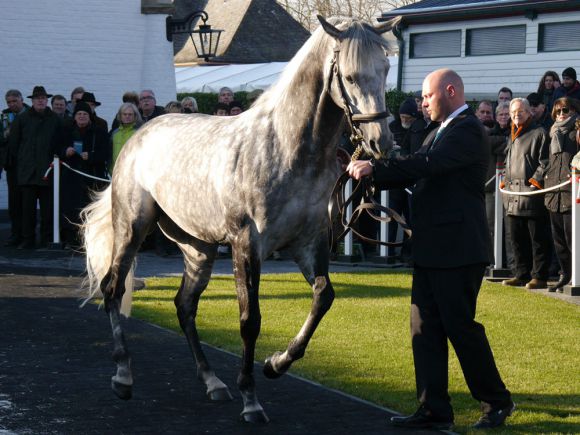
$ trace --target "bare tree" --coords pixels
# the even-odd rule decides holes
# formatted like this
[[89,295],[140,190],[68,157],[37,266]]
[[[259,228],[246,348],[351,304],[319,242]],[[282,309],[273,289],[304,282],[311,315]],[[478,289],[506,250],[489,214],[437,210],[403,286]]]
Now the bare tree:
[[318,26],[318,21],[315,19],[317,14],[327,17],[334,16],[346,16],[359,18],[372,23],[382,12],[414,3],[419,0],[278,0],[279,3],[299,22],[306,28],[311,31]]

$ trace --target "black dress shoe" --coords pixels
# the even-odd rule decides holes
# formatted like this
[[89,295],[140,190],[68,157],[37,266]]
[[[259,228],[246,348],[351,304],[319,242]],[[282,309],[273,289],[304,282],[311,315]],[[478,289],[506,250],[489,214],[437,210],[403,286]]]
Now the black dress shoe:
[[33,249],[35,248],[35,244],[33,241],[29,241],[25,240],[20,243],[17,248],[19,250],[24,250]]
[[414,429],[425,429],[450,430],[453,426],[453,421],[438,418],[435,416],[428,410],[421,406],[415,413],[409,416],[395,416],[390,419],[392,425],[399,427]]
[[549,292],[553,292],[560,291],[560,289],[564,289],[562,288],[569,283],[571,279],[571,277],[567,275],[560,275],[560,278],[558,282],[552,286],[548,286],[548,290]]
[[476,429],[481,429],[494,428],[503,425],[507,417],[511,415],[516,408],[515,402],[511,401],[507,407],[493,409],[488,412],[483,414],[480,418],[472,427]]
[[5,247],[16,247],[21,243],[21,239],[16,237],[11,237],[5,241],[3,245]]

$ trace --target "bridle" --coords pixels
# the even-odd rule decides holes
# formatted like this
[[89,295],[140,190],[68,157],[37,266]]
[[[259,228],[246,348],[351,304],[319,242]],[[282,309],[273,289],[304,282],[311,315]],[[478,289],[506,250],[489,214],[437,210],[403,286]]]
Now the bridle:
[[[389,242],[368,238],[353,227],[364,212],[374,220],[387,223],[393,221],[399,224],[407,235],[411,237],[411,230],[401,216],[393,210],[382,205],[374,199],[375,188],[370,177],[363,177],[357,184],[349,197],[345,198],[344,190],[347,182],[350,178],[347,172],[343,172],[335,183],[328,206],[330,221],[330,236],[331,250],[350,230],[363,241],[386,246],[401,246],[403,242]],[[335,76],[338,86],[342,107],[351,133],[350,139],[356,149],[350,158],[351,161],[358,160],[364,151],[363,144],[366,142],[362,131],[359,127],[359,123],[370,122],[389,117],[388,111],[365,114],[355,114],[351,105],[348,101],[338,60],[340,52],[340,41],[336,40],[328,82],[326,90],[330,96],[332,80]],[[347,207],[353,203],[355,196],[361,190],[361,202],[352,213],[351,218],[347,220],[346,215]],[[337,220],[342,227],[340,234],[333,236],[333,223]],[[335,206],[338,212],[335,217],[333,211]],[[371,158],[371,165],[375,164]],[[381,216],[382,211],[386,216]]]

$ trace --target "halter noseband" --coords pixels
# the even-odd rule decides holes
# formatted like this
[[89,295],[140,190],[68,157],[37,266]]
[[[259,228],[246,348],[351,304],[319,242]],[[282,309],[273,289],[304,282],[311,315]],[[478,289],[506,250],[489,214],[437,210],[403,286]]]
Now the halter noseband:
[[342,102],[342,107],[351,131],[350,139],[356,149],[352,156],[352,160],[357,160],[363,151],[363,143],[366,143],[362,130],[357,125],[361,123],[370,122],[389,117],[389,112],[387,111],[365,114],[354,114],[351,106],[347,99],[347,94],[343,83],[342,76],[339,65],[338,58],[340,51],[340,41],[337,40],[334,48],[334,52],[331,64],[331,70],[327,87],[327,91],[330,95],[330,87],[332,82],[332,78],[336,76]]

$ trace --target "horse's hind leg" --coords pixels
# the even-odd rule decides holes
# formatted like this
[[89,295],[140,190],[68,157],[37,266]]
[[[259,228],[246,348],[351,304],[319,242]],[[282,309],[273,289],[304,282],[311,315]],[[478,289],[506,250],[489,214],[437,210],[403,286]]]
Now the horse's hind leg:
[[233,252],[234,271],[240,315],[240,331],[243,343],[242,366],[237,381],[244,403],[241,417],[244,421],[254,423],[267,423],[269,420],[257,398],[255,390],[255,381],[253,373],[255,347],[256,341],[260,331],[261,319],[258,296],[261,265],[257,247],[251,236],[253,232],[249,226],[242,230],[236,239],[232,244]]
[[332,305],[334,298],[334,290],[330,282],[328,273],[329,253],[326,231],[318,240],[311,245],[301,250],[297,257],[298,264],[307,281],[312,285],[313,293],[313,299],[310,312],[306,321],[298,333],[292,340],[284,352],[278,352],[266,359],[263,371],[268,378],[277,378],[286,372],[294,361],[303,357],[309,342],[322,318]]
[[228,387],[217,377],[211,368],[201,346],[195,322],[200,296],[206,288],[210,279],[213,265],[217,250],[217,245],[212,245],[196,240],[190,242],[190,245],[178,243],[184,254],[185,268],[180,288],[174,300],[180,325],[186,337],[197,366],[197,377],[205,384],[207,389],[206,393],[209,399],[215,401],[233,400]]
[[139,203],[124,204],[120,201],[114,201],[116,208],[113,214],[114,244],[111,268],[103,280],[101,286],[104,298],[105,309],[109,316],[112,329],[114,346],[113,359],[118,367],[116,373],[112,378],[112,389],[119,398],[127,400],[131,398],[133,379],[130,365],[131,361],[121,324],[120,314],[122,297],[125,291],[133,291],[125,288],[125,279],[131,270],[134,259],[140,246],[157,216],[157,210],[154,200],[143,191]]

